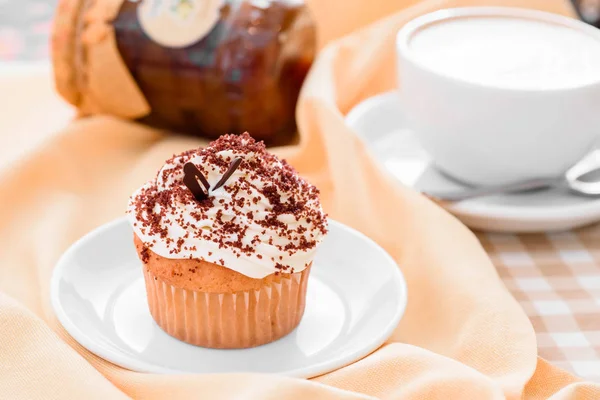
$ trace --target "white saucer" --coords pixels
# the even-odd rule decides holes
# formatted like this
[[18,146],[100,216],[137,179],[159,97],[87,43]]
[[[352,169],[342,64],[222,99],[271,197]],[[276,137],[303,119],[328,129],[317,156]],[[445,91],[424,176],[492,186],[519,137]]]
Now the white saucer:
[[69,334],[90,351],[111,362],[131,370],[160,373],[228,373],[239,372],[272,373],[308,378],[340,368],[367,355],[383,344],[399,323],[406,305],[407,293],[404,279],[394,260],[381,248],[365,236],[335,221],[330,221],[330,233],[319,249],[309,280],[306,311],[298,328],[283,339],[257,348],[240,350],[218,350],[196,347],[172,338],[160,329],[152,319],[146,302],[141,263],[138,259],[132,240],[132,230],[124,218],[103,226],[83,237],[64,254],[55,268],[51,283],[51,299],[56,315]]
[[[600,220],[600,200],[576,196],[561,188],[527,193],[492,196],[466,200],[447,205],[447,209],[471,228],[488,231],[511,232],[534,232],[564,230],[583,226]],[[446,177],[436,170],[429,156],[419,144],[413,132],[407,130],[398,112],[400,108],[398,99],[394,92],[388,92],[365,100],[350,111],[346,117],[346,122],[366,143],[382,166],[401,182],[420,191],[465,188],[458,183]],[[594,152],[587,158],[600,157],[600,153]]]

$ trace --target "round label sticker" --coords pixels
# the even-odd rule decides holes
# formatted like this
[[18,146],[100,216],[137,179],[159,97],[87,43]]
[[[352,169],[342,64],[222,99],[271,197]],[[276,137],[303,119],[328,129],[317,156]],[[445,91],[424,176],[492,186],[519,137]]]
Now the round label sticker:
[[188,46],[197,42],[207,35],[218,21],[220,10],[225,0],[142,0],[137,9],[137,14],[140,24],[146,35],[159,44],[166,47],[179,48]]

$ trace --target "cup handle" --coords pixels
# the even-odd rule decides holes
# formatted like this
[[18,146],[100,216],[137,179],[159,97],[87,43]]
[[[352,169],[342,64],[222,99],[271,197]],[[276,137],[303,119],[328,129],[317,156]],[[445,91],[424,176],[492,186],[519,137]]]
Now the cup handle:
[[566,179],[569,189],[578,194],[590,196],[600,196],[600,150],[594,150],[580,162],[567,171],[566,175]]

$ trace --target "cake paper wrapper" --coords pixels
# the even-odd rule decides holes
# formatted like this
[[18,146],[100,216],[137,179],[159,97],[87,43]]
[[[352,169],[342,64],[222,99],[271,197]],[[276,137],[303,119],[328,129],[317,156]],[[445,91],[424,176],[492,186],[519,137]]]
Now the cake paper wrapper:
[[77,107],[82,115],[99,114],[109,114],[128,119],[140,118],[150,113],[150,106],[119,54],[114,29],[111,22],[115,19],[124,0],[106,0],[102,1],[82,0],[61,0],[58,5],[52,33],[52,60],[57,91],[68,101]]
[[180,340],[199,346],[213,348],[249,348],[272,342],[290,333],[299,323],[304,313],[307,284],[310,267],[301,272],[289,275],[280,275],[260,289],[233,293],[212,293],[184,289],[171,285],[153,274],[148,268],[144,268],[144,272],[149,309],[156,323],[168,334]]

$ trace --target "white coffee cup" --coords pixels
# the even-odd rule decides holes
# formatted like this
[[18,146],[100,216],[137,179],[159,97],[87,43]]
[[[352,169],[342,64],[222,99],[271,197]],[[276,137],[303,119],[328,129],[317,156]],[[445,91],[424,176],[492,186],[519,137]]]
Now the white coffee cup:
[[537,11],[497,7],[470,7],[443,10],[419,17],[405,25],[397,35],[399,90],[401,113],[439,169],[454,178],[474,185],[496,185],[533,178],[558,177],[583,157],[592,147],[600,131],[600,30],[574,19]]

